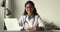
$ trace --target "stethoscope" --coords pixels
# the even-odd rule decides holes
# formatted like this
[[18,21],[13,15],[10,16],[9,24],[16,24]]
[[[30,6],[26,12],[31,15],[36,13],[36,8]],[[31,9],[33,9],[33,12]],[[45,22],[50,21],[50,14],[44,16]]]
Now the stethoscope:
[[[26,21],[27,16],[25,16],[24,22],[23,26],[25,26],[26,22],[28,26],[29,25],[28,21]],[[32,25],[34,24],[35,18],[36,17],[34,17]]]

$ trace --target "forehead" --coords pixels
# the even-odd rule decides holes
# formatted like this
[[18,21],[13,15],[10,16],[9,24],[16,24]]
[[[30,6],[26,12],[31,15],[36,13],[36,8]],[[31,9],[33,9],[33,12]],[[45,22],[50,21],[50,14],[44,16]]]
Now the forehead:
[[32,4],[27,4],[26,7],[33,7]]
[[26,7],[31,7],[31,4],[27,4]]

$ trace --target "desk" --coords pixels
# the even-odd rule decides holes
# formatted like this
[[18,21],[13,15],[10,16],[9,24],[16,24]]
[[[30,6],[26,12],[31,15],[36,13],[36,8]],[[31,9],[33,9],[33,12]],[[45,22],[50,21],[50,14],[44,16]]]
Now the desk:
[[[1,32],[26,32],[24,31],[10,31],[2,30],[4,31],[0,31]],[[46,31],[49,32],[60,32],[60,30],[49,30],[51,31]],[[35,31],[38,32],[45,32],[43,31]]]

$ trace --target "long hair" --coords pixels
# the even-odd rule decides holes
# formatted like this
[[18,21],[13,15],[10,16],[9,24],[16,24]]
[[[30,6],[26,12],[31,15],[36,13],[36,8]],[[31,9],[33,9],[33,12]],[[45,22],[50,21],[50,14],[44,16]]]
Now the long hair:
[[[33,13],[33,15],[38,15],[38,14],[33,2],[31,1],[27,1],[25,4],[25,8],[27,4],[29,4],[34,8]],[[27,15],[26,8],[23,15]]]

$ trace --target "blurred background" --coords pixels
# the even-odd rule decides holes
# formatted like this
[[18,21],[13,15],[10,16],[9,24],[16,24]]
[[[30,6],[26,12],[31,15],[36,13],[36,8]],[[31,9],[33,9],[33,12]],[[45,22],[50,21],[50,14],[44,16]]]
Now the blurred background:
[[[34,2],[35,6],[39,15],[41,16],[41,18],[44,22],[46,25],[49,24],[50,26],[53,26],[53,27],[56,26],[57,27],[60,28],[60,0],[30,0]],[[0,14],[1,16],[0,16],[0,19],[1,21],[0,21],[0,24],[1,26],[0,27],[3,27],[4,24],[3,23],[5,23],[6,26],[8,26],[8,25],[6,24],[7,20],[6,19],[10,20],[9,19],[15,19],[14,21],[12,21],[14,23],[16,19],[18,20],[22,14],[23,15],[25,7],[24,6],[26,2],[26,1],[28,1],[28,0],[0,0]],[[8,21],[10,23],[10,25],[13,25],[10,23],[10,21]],[[6,5],[4,6],[4,5]],[[46,23],[48,23],[46,24]],[[54,24],[52,25],[52,24]],[[53,25],[55,25],[53,26]],[[4,2],[5,1],[5,2]],[[4,3],[3,3],[4,2]],[[5,19],[5,20],[4,20]],[[3,20],[4,20],[4,21]],[[51,24],[51,25],[50,25]],[[9,26],[10,27],[10,26]],[[3,28],[2,29],[3,29]]]

